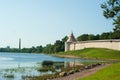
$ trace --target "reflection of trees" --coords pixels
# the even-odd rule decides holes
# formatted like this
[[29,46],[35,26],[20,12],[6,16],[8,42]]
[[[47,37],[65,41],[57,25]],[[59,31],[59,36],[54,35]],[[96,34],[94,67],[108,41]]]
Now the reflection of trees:
[[42,63],[42,67],[37,71],[44,72],[48,72],[49,71],[53,72],[57,72],[59,68],[60,69],[64,67],[64,62],[60,62],[48,61],[43,61]]

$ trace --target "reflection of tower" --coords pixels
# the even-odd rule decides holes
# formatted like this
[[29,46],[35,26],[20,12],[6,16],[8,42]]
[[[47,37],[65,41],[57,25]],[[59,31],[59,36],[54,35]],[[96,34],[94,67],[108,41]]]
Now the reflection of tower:
[[21,50],[21,38],[19,38],[19,50]]

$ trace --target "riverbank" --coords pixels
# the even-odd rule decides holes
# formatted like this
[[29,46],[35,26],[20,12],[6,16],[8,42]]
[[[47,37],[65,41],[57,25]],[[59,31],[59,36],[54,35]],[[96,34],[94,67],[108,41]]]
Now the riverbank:
[[91,69],[89,69],[79,72],[66,76],[61,78],[53,79],[51,80],[77,80],[79,78],[83,78],[87,76],[91,75],[104,68],[110,65],[111,64],[104,64],[106,65],[102,65]]
[[65,58],[80,58],[80,57],[73,55],[68,55],[62,54],[64,55],[60,54],[52,54],[52,56]]
[[72,51],[64,52],[60,52],[52,55],[54,56],[61,57],[74,58],[87,59],[102,60],[113,60],[120,61],[120,51],[116,50],[107,49],[101,48],[84,48],[86,49]]
[[116,62],[111,65],[109,65],[99,66],[88,70],[82,71],[84,72],[80,72],[67,76],[66,76],[62,78],[52,79],[55,80],[78,80],[76,79],[81,80],[113,80],[115,77],[115,80],[119,80],[120,78],[119,76],[120,74],[119,68],[120,64],[120,51],[116,50],[107,49],[99,48],[84,48],[86,49],[78,50],[74,51],[62,52],[59,53],[54,55],[55,56],[62,57],[73,58],[88,59],[103,60],[107,60],[111,62],[113,62],[111,61]]

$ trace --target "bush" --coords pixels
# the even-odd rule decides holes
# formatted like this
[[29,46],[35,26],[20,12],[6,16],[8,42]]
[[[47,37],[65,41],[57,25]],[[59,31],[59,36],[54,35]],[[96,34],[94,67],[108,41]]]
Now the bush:
[[54,62],[52,61],[43,61],[42,64],[42,66],[53,66]]

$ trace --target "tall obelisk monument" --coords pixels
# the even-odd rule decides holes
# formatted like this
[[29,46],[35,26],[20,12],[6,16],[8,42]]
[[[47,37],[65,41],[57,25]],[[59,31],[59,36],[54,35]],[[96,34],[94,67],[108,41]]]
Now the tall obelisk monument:
[[19,38],[19,50],[21,50],[21,38]]

